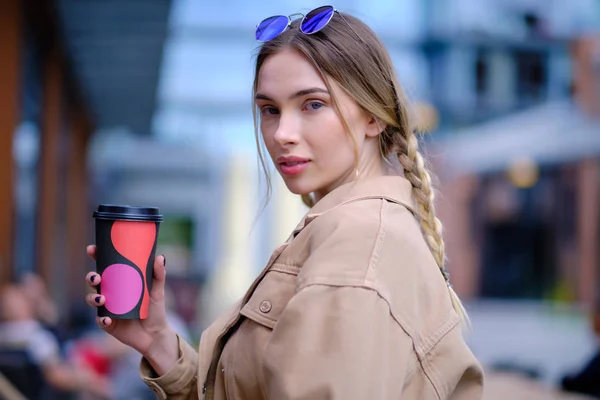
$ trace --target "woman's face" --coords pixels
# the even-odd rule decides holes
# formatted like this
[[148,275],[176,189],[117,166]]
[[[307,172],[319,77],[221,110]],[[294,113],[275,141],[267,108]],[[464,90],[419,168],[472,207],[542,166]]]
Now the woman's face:
[[[354,146],[332,101],[332,97],[318,71],[300,52],[290,49],[286,49],[267,58],[259,72],[256,99],[256,103],[260,111],[260,126],[264,142],[277,169],[290,191],[296,194],[314,193],[317,201],[335,188],[354,179],[356,163]],[[330,85],[333,89],[341,113],[347,122],[358,148],[361,175],[365,169],[369,170],[370,159],[379,158],[377,135],[381,130],[376,121],[360,109],[336,82],[331,81]]]

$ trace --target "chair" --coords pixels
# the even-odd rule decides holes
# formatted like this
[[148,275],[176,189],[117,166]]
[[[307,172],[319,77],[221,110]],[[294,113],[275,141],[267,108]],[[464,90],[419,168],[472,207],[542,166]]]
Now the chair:
[[46,384],[41,369],[31,359],[25,348],[0,347],[0,371],[9,382],[26,398],[32,400],[43,399],[46,391]]

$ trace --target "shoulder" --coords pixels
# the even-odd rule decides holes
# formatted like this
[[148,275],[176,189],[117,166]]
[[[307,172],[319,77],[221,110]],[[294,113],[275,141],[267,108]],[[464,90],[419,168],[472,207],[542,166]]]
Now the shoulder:
[[340,205],[316,217],[308,225],[303,233],[307,256],[303,263],[301,277],[308,282],[317,279],[322,283],[330,284],[336,282],[341,285],[365,285],[369,269],[375,268],[380,259],[380,253],[385,248],[407,249],[405,245],[397,246],[402,242],[407,242],[411,235],[419,235],[419,229],[411,212],[405,207],[382,198],[365,198]]
[[336,207],[318,216],[308,225],[309,243],[313,249],[318,249],[325,244],[348,245],[369,248],[368,243],[377,240],[394,242],[406,240],[421,239],[419,224],[411,211],[403,205],[383,198],[374,197],[356,200]]
[[382,199],[360,199],[344,204],[339,205],[315,217],[307,227],[313,245],[318,245],[323,239],[331,237],[333,233],[336,239],[341,239],[345,237],[351,238],[355,238],[357,234],[367,234],[371,235],[376,234],[381,225],[382,217]]

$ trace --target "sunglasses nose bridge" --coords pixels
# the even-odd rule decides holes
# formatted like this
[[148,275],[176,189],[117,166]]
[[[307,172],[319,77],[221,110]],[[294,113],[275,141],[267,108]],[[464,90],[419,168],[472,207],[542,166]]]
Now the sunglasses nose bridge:
[[289,15],[290,22],[296,19],[302,19],[306,16],[302,13],[296,13]]

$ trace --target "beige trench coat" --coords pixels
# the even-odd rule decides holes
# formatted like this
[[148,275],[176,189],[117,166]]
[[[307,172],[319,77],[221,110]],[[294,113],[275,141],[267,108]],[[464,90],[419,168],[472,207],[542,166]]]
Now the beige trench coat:
[[463,340],[459,318],[453,309],[445,282],[423,238],[413,210],[410,183],[400,176],[385,176],[341,186],[319,201],[303,219],[285,244],[276,249],[265,268],[240,302],[203,332],[198,353],[180,338],[180,357],[177,365],[161,377],[156,377],[148,363],[143,359],[139,370],[142,378],[161,399],[307,399],[481,399],[483,387],[483,370]]

